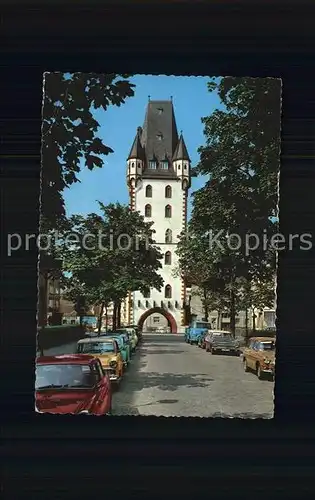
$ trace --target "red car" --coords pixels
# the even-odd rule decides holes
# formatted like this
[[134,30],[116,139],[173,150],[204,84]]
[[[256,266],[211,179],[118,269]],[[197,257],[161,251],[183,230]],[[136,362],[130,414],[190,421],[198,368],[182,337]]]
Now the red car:
[[74,355],[70,355],[48,356],[38,357],[36,361],[36,375],[35,388],[36,410],[42,412],[61,414],[78,414],[83,413],[97,415],[106,415],[111,413],[112,401],[112,393],[111,386],[108,374],[104,371],[98,358],[90,355],[78,354]]

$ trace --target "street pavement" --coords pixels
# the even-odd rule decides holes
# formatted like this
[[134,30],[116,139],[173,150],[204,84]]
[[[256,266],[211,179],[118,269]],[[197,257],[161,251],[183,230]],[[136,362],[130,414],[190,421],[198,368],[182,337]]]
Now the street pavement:
[[[181,416],[257,418],[273,418],[273,392],[274,384],[268,380],[260,380],[252,373],[244,373],[241,358],[227,355],[212,355],[197,347],[186,344],[182,334],[153,334],[143,333],[144,341],[132,359],[119,388],[113,395],[113,415],[147,415],[177,417]],[[46,355],[68,354],[75,352],[76,342],[44,351]]]
[[197,347],[186,344],[182,335],[168,334],[143,334],[144,342],[132,360],[119,389],[114,395],[113,404],[113,410],[115,415],[147,415],[176,417],[180,416],[258,418],[273,418],[273,395],[274,383],[268,380],[260,380],[253,374],[244,372],[242,362],[239,357],[227,355],[212,355]]

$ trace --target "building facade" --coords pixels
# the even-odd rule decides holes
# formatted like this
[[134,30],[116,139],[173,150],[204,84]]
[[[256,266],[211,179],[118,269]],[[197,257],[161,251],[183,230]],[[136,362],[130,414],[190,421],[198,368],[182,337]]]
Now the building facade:
[[[273,308],[264,308],[261,310],[256,309],[254,312],[255,316],[255,326],[256,330],[263,330],[267,328],[275,328],[276,314],[276,298]],[[198,287],[194,286],[190,289],[187,289],[186,300],[189,302],[191,314],[199,320],[202,320],[204,316],[204,311],[201,298],[198,294]],[[208,319],[213,328],[228,330],[230,329],[230,316],[228,311],[224,311],[219,314],[219,312],[215,310],[210,310]],[[235,321],[236,323],[236,332],[242,333],[246,328],[246,311],[239,311],[236,315]],[[253,329],[253,311],[248,309],[247,322],[248,329]]]
[[160,314],[166,319],[171,332],[175,333],[181,331],[184,323],[183,306],[185,302],[185,285],[181,277],[175,277],[174,272],[178,264],[178,259],[175,251],[180,233],[186,229],[187,219],[187,198],[190,185],[190,160],[182,133],[178,134],[172,101],[149,101],[147,108],[143,127],[138,127],[136,135],[127,160],[127,183],[129,191],[131,209],[139,212],[144,216],[146,221],[154,222],[153,227],[155,231],[154,238],[156,244],[163,252],[162,267],[159,272],[165,282],[161,291],[152,289],[145,295],[138,291],[130,293],[123,308],[123,315],[129,324],[138,324],[141,328],[147,320],[150,324],[157,320],[148,319],[154,314],[155,319]]

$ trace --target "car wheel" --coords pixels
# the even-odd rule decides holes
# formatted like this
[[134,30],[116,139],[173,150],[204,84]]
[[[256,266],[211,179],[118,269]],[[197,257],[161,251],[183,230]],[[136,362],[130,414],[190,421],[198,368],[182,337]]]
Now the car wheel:
[[206,352],[210,352],[210,348],[207,346],[205,346],[205,348]]
[[212,351],[210,351],[212,355],[216,354],[216,349],[215,351],[212,347],[211,350]]
[[249,372],[249,368],[248,367],[246,358],[243,359],[244,370],[245,372]]
[[262,380],[263,379],[263,375],[260,365],[258,364],[256,368],[256,373],[259,380]]

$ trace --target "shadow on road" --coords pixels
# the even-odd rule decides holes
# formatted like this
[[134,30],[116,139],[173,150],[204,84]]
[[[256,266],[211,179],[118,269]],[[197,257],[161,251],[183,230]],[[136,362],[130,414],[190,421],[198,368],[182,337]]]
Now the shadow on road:
[[209,383],[214,380],[206,374],[178,374],[170,373],[148,372],[141,372],[129,384],[129,389],[133,392],[142,390],[146,388],[158,388],[159,390],[174,391],[181,387],[191,388],[202,387],[208,387]]
[[169,350],[163,349],[153,349],[143,348],[141,352],[143,356],[148,354],[153,355],[164,355],[171,354],[171,355],[178,354],[182,354],[186,352],[183,350],[173,350],[167,349]]

